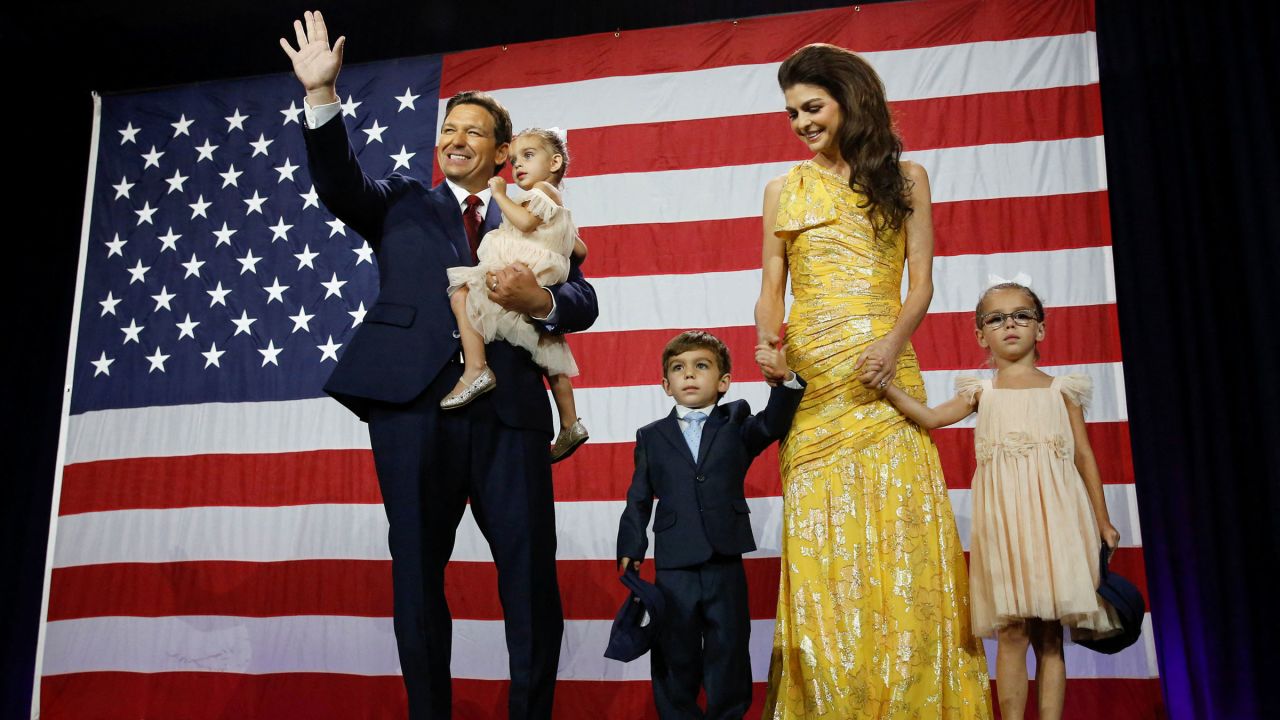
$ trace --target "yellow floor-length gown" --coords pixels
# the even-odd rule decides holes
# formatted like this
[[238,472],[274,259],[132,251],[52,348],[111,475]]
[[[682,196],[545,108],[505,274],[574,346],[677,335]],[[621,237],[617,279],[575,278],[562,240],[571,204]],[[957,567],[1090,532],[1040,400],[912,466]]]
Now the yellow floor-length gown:
[[[971,633],[965,562],[937,453],[929,435],[857,381],[853,367],[861,351],[890,330],[899,314],[905,247],[904,233],[886,231],[876,238],[862,201],[844,179],[807,160],[789,171],[779,198],[777,229],[786,244],[793,297],[786,335],[787,362],[809,385],[781,451],[783,510],[781,581],[765,718],[854,720],[861,718],[991,718],[989,682],[983,646]],[[923,381],[915,351],[908,345],[900,356],[894,382],[923,402]]]

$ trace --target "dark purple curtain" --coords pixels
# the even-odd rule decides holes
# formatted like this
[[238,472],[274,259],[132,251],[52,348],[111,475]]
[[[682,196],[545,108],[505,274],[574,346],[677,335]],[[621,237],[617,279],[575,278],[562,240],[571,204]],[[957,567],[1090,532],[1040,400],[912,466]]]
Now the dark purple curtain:
[[1280,632],[1270,588],[1280,567],[1280,337],[1275,328],[1280,247],[1280,162],[1276,110],[1280,94],[1280,33],[1269,3],[1143,2],[1103,0],[1098,4],[1098,39],[1117,287],[1133,452],[1152,616],[1169,717],[1183,719],[1280,717],[1276,678],[1269,674]]

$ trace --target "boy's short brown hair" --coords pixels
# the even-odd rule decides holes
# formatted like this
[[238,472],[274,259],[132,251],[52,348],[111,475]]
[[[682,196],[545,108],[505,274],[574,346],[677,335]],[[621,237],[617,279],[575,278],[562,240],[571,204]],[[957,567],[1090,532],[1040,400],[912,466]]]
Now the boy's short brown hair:
[[717,337],[705,331],[695,330],[681,333],[668,342],[664,349],[662,356],[662,372],[665,377],[669,360],[675,356],[691,350],[704,349],[711,351],[716,357],[719,371],[721,376],[731,373],[731,364],[729,352],[725,344]]

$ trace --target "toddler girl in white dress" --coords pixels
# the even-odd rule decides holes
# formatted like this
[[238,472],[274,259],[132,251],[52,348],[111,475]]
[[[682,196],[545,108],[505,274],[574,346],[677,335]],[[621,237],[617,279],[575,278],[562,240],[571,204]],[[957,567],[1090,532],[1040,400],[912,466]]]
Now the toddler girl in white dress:
[[515,182],[526,194],[520,203],[507,197],[505,179],[495,175],[489,182],[493,198],[504,216],[500,226],[483,237],[477,251],[478,265],[448,268],[449,291],[463,346],[464,372],[454,390],[439,403],[443,409],[458,409],[496,386],[497,380],[486,361],[485,343],[499,338],[529,351],[533,360],[546,370],[561,427],[552,450],[552,463],[565,458],[589,437],[577,416],[570,377],[578,374],[577,366],[563,335],[543,334],[522,314],[505,309],[490,299],[485,277],[515,262],[528,266],[543,287],[563,283],[569,274],[570,256],[585,257],[586,248],[577,235],[569,210],[562,205],[558,185],[567,170],[569,157],[563,136],[553,130],[534,129],[522,131],[512,141],[510,155]]

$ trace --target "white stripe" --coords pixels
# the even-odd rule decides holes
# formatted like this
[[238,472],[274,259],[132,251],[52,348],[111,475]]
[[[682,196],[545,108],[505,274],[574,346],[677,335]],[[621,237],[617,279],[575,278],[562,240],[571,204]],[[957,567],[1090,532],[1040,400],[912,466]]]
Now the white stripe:
[[[782,124],[785,103],[777,83],[778,62],[665,73],[609,77],[509,89],[486,88],[507,107],[518,126],[562,127],[568,129],[777,113]],[[984,93],[1019,91],[1097,83],[1095,32],[1077,34],[864,53],[883,80],[891,102]],[[438,117],[444,119],[447,98],[439,100]]]
[[[387,560],[387,522],[381,504],[336,504],[275,507],[206,507],[107,511],[64,516],[58,520],[63,539],[53,561],[59,568],[97,564],[211,561],[275,562],[320,559]],[[626,503],[619,501],[560,502],[555,507],[558,541],[557,560],[614,560],[618,523]],[[778,496],[750,498],[752,529],[760,548],[748,557],[778,557],[780,553],[782,499]],[[1111,517],[1127,547],[1141,545],[1133,484],[1104,486]],[[472,562],[492,562],[492,554],[468,507],[458,528],[452,560]],[[972,512],[971,490],[951,489],[949,493],[962,543],[967,548]],[[627,473],[630,468],[618,468],[618,473]]]
[[[1039,368],[1052,375],[1084,374],[1089,376],[1093,383],[1093,404],[1087,409],[1087,420],[1095,422],[1127,422],[1127,408],[1124,402],[1123,366],[1119,363],[1096,363],[1075,365],[1043,366]],[[990,377],[991,373],[968,370],[946,370],[923,372],[928,399],[931,405],[941,404],[955,395],[955,379],[961,376]],[[964,420],[949,427],[976,427],[976,413]]]
[[370,448],[367,426],[336,401],[326,397],[278,402],[218,403],[116,409],[86,412],[71,418],[67,464],[134,457],[157,457],[213,453],[276,453],[310,449],[366,449]]
[[[317,399],[235,404],[217,403],[94,411],[70,417],[67,464],[134,457],[161,457],[218,454],[278,453],[341,449],[370,449],[366,427],[333,399]],[[671,402],[656,383],[651,385],[580,388],[574,394],[581,416],[589,419],[593,443],[633,441],[636,429],[671,412]],[[1096,398],[1087,418],[1095,422],[1114,422],[1128,419],[1123,400],[1123,378],[1119,362],[1043,368],[1054,375],[1080,371],[1093,377]],[[977,372],[948,370],[923,372],[930,399],[936,404],[952,396],[955,376]],[[741,382],[732,384],[727,399],[747,399],[756,410],[765,407],[769,388],[762,382]]]
[[1100,149],[1104,145],[1102,136],[1089,137],[943,148],[904,152],[902,158],[919,162],[929,172],[932,201],[936,203],[981,200],[1011,197],[1034,197],[1106,190],[1105,160]]
[[[238,404],[216,403],[93,411],[69,418],[67,464],[137,457],[161,457],[217,454],[285,453],[340,449],[370,449],[366,427],[334,400],[314,399]],[[582,417],[590,418],[593,442],[627,442],[633,440],[636,429],[667,414],[672,406],[658,384],[577,389],[574,394]],[[1095,403],[1088,417],[1093,422],[1114,422],[1128,419],[1123,400],[1123,376],[1118,362],[1044,368],[1052,373],[1082,372],[1091,375],[1095,384]],[[977,371],[940,370],[923,372],[929,396],[935,404],[952,396],[955,376]],[[758,410],[767,402],[768,388],[763,382],[740,382],[733,385],[726,399],[748,399]]]
[[58,541],[58,519],[64,468],[71,455],[69,448],[70,407],[76,367],[79,320],[81,316],[89,245],[102,119],[102,98],[94,91],[90,150],[86,183],[76,285],[74,296],[60,420],[59,436],[54,474],[45,567],[42,583],[42,597],[35,658],[31,716],[33,720],[40,717],[41,687],[47,636],[47,622],[52,570]]
[[387,520],[381,504],[314,504],[277,507],[210,506],[164,509],[131,509],[78,514],[59,517],[60,531],[67,540],[58,547],[54,563],[58,567],[119,562],[151,563],[218,560],[259,562],[316,559],[385,560],[391,558],[387,549]]
[[[988,276],[992,274],[1010,278],[1021,272],[1030,275],[1035,290],[1048,308],[1111,304],[1116,303],[1112,250],[1110,245],[1105,246],[1046,251],[960,255],[935,258],[933,273],[934,296],[930,306],[930,313],[972,313],[981,294],[988,286]],[[903,291],[907,290],[906,274],[904,270]]]
[[[797,162],[785,162],[574,177],[566,185],[565,202],[579,228],[602,226],[717,220],[760,216],[764,187],[771,179],[786,174]],[[938,203],[1095,192],[1106,189],[1105,169],[1100,166],[1102,137],[1092,137],[943,148],[904,153],[902,158],[917,161],[929,172],[932,202]],[[742,239],[757,244],[758,236]]]
[[1079,34],[937,46],[908,50],[864,53],[864,57],[872,64],[885,82],[889,101],[916,100],[935,97],[1029,90],[1095,84],[1099,79],[1096,63],[1096,32],[1089,31]]
[[[603,277],[591,278],[601,312],[589,332],[615,332],[651,329],[754,326],[753,309],[760,293],[761,270],[682,274]],[[1116,302],[1111,246],[1056,250],[935,257],[933,264],[934,296],[930,306],[930,313],[971,313],[987,284],[987,276],[993,272],[1010,278],[1018,272],[1028,273],[1047,307],[1058,307],[1112,304]],[[908,289],[904,270],[903,290]],[[788,290],[787,307],[789,312],[791,297]]]
[[[49,622],[49,650],[44,671],[46,675],[108,671],[139,672],[212,672],[257,674],[292,672],[329,672],[362,675],[398,675],[400,671],[391,617],[291,616],[261,618],[233,616],[172,616],[152,618],[134,617],[102,617]],[[455,622],[455,634],[466,626]]]
[[[49,658],[44,672],[48,675],[91,672],[213,672],[251,674],[325,672],[365,675],[399,675],[399,666],[391,619],[329,616],[249,617],[185,616],[152,618],[108,617],[49,622]],[[649,681],[649,659],[623,663],[603,658],[611,627],[609,620],[568,620],[565,625],[557,677],[561,680],[592,681]],[[453,624],[452,677],[461,679],[506,680],[509,676],[503,621],[456,620]],[[1067,644],[1067,667],[1072,678],[1156,677],[1153,643],[1141,641],[1115,655],[1101,655]],[[774,620],[752,620],[750,646],[753,682],[767,682]],[[989,666],[994,670],[995,644],[985,642]],[[1143,639],[1151,638],[1150,615],[1144,618]]]

